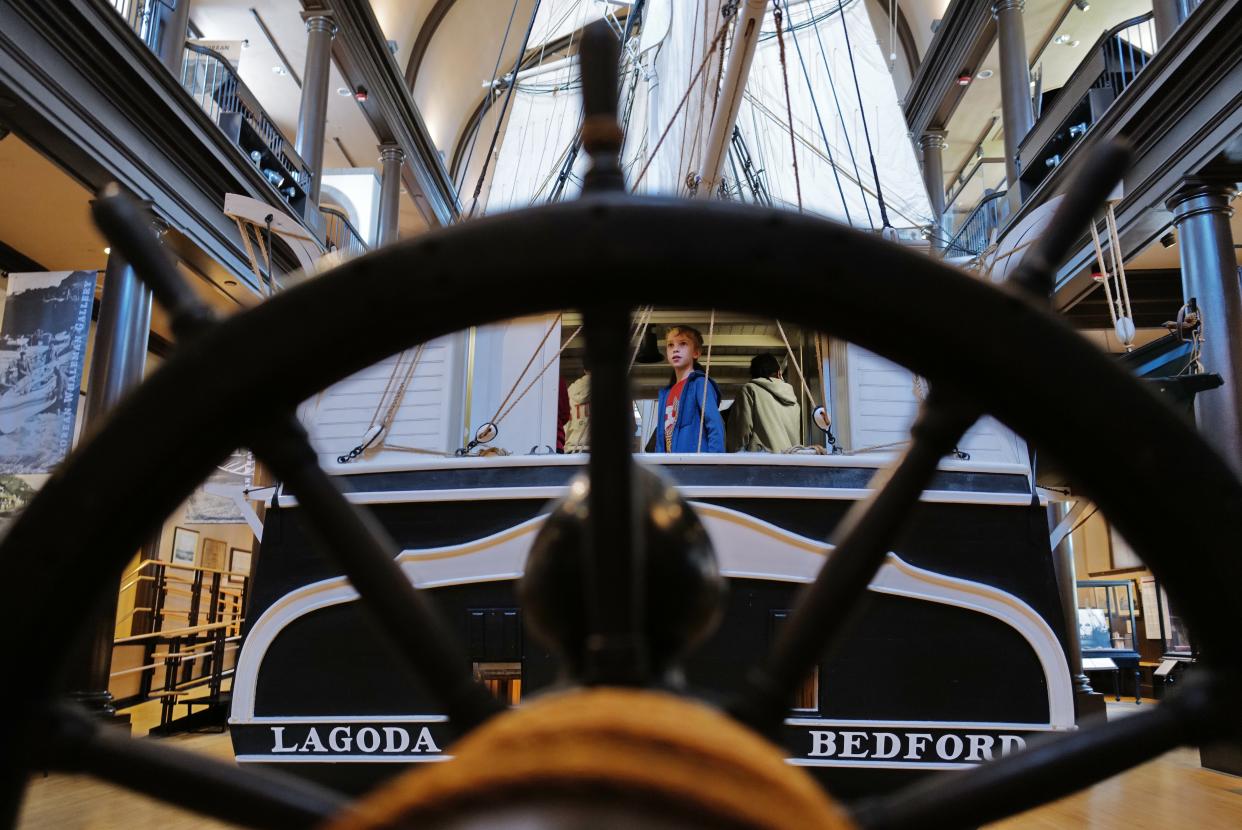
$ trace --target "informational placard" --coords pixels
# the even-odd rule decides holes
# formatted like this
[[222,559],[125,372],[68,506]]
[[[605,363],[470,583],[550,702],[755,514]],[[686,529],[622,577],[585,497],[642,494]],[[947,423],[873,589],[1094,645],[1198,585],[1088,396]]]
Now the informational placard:
[[1118,665],[1110,658],[1102,657],[1088,658],[1084,657],[1082,663],[1084,671],[1105,670],[1118,670]]
[[1140,581],[1140,594],[1143,611],[1144,635],[1146,639],[1157,640],[1162,639],[1160,627],[1160,621],[1158,593],[1155,577],[1143,577]]
[[72,445],[79,394],[97,276],[97,271],[17,273],[9,274],[7,296],[0,332],[0,475],[40,474],[49,472],[65,457]]

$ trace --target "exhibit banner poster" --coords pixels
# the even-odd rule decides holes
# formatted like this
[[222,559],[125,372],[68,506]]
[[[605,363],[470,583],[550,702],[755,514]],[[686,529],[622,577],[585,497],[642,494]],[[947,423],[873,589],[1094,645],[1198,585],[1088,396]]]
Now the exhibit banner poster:
[[244,514],[245,494],[251,485],[254,474],[254,456],[246,450],[236,450],[223,462],[191,496],[186,506],[184,521],[190,524],[241,524],[247,522]]
[[7,296],[0,328],[0,474],[18,475],[48,473],[62,460],[71,448],[97,276],[97,271],[18,273],[9,274]]

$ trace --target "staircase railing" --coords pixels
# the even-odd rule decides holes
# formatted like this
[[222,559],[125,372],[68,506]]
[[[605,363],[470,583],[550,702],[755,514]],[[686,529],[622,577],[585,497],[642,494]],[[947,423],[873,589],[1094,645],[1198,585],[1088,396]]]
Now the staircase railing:
[[990,243],[993,231],[1000,228],[1009,213],[1008,190],[1001,190],[985,196],[971,212],[958,231],[945,247],[945,256],[976,256],[984,251]]
[[310,176],[306,166],[227,60],[214,50],[187,42],[183,56],[181,84],[196,102],[247,155],[273,186],[297,212],[301,213],[305,203]]
[[1152,12],[1122,22],[1103,33],[1087,53],[1084,59],[1044,109],[1039,119],[1023,140],[1019,152],[1021,190],[1024,199],[1061,163],[1151,60],[1158,49]]
[[346,214],[329,206],[320,206],[319,210],[324,219],[325,231],[325,241],[329,250],[339,250],[352,255],[365,253],[369,248],[358,231],[352,224]]

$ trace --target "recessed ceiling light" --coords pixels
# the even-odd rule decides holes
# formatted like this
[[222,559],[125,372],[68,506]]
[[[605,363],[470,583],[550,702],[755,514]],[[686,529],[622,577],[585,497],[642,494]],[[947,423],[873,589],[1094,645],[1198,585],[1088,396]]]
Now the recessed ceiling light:
[[981,80],[985,80],[990,78],[994,75],[994,71],[990,69],[982,69],[977,73],[976,77]]
[[1053,42],[1059,45],[1069,45],[1073,39],[1069,34],[1062,33],[1055,36]]
[[348,97],[353,94],[352,90],[347,87],[341,87],[337,89],[337,94],[343,97]]
[[1090,10],[1090,3],[1086,0],[1074,0],[1074,4],[1076,5],[1078,9],[1084,12]]
[[104,250],[105,255],[110,255],[111,251],[111,247],[105,247]]
[[226,287],[233,287],[237,286],[237,281],[230,279],[223,280]]
[[272,72],[275,74],[281,75],[283,76],[288,74],[287,70],[281,65],[276,65],[272,67]]

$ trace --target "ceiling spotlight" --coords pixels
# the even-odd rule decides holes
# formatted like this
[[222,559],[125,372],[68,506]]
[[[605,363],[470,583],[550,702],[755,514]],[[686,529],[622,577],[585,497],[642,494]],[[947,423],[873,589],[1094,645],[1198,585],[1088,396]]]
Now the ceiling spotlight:
[[1086,0],[1074,0],[1074,4],[1079,10],[1084,12],[1090,10],[1090,3]]
[[349,97],[354,93],[347,87],[341,87],[337,89],[337,94],[343,97]]
[[1176,238],[1173,231],[1169,231],[1160,237],[1159,241],[1164,248],[1171,248],[1176,242]]
[[227,287],[236,287],[238,283],[234,280],[230,279],[226,279],[223,284]]
[[994,71],[990,69],[982,69],[975,76],[977,79],[984,80],[991,78],[994,74]]
[[288,72],[283,65],[276,65],[272,67],[272,73],[279,75],[284,76],[288,75]]
[[103,249],[106,256],[111,254],[111,249],[110,247],[106,247]]
[[1053,39],[1053,43],[1060,45],[1069,45],[1073,39],[1069,34],[1062,33],[1057,35]]

